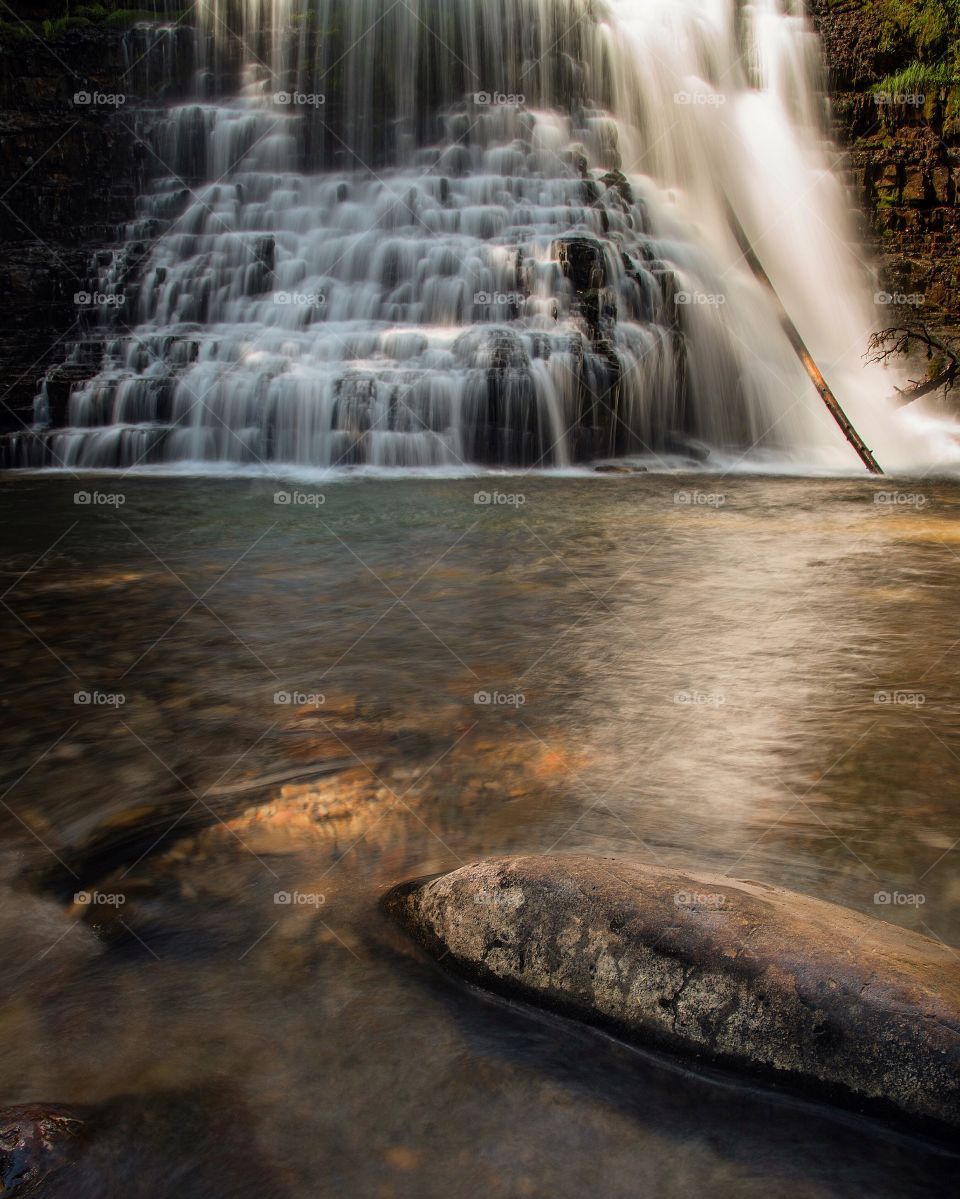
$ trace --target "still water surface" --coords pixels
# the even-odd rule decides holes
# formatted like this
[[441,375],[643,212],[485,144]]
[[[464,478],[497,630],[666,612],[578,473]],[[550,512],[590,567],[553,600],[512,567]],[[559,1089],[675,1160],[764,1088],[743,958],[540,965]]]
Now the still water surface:
[[[0,483],[3,596],[2,993],[0,997],[0,1102],[111,1103],[132,1115],[101,1163],[118,1195],[208,1194],[210,1169],[223,1196],[723,1196],[930,1196],[947,1190],[952,1167],[926,1146],[835,1113],[705,1077],[460,987],[417,954],[376,908],[387,885],[499,852],[590,853],[771,881],[960,943],[956,593],[960,580],[960,488],[955,484],[694,476],[341,479],[326,482],[128,477],[8,477]],[[103,1195],[103,1174],[74,1181],[72,1194]]]

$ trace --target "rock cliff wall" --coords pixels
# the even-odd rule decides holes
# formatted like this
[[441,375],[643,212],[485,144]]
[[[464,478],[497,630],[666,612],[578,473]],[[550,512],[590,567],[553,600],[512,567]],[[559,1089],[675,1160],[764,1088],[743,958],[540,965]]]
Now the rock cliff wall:
[[[810,7],[824,47],[837,137],[847,149],[852,192],[863,215],[863,235],[868,251],[879,270],[878,326],[927,322],[939,332],[960,334],[960,126],[955,111],[957,88],[947,81],[955,68],[955,46],[960,30],[952,23],[954,4],[929,0],[812,0]],[[939,34],[922,35],[921,17],[948,22]]]

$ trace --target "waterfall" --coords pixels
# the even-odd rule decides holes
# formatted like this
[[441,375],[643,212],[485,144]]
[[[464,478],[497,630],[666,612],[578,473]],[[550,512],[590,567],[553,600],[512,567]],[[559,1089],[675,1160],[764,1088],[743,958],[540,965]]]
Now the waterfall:
[[[147,146],[148,179],[121,244],[98,267],[74,361],[90,367],[58,417],[43,386],[33,430],[7,439],[6,465],[100,468],[171,464],[558,467],[625,454],[668,465],[702,442],[720,463],[783,461],[851,468],[857,464],[781,333],[770,299],[744,263],[727,223],[732,205],[826,376],[885,466],[930,458],[929,436],[884,403],[890,384],[860,361],[872,323],[869,282],[827,126],[817,39],[797,0],[199,0],[192,32],[169,25],[130,31],[128,55],[147,87],[123,115]],[[188,95],[172,81],[188,55]]]

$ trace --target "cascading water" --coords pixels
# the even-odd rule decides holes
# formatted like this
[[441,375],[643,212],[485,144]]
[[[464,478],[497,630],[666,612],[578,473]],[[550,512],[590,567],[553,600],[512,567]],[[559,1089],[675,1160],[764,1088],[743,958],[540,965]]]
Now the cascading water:
[[92,283],[101,303],[73,357],[92,366],[58,418],[45,388],[37,401],[37,428],[7,439],[7,466],[127,467],[175,462],[412,466],[559,466],[607,456],[641,453],[661,462],[696,438],[729,462],[767,452],[842,467],[856,463],[781,333],[768,296],[747,270],[728,227],[727,204],[737,212],[799,328],[854,420],[886,466],[932,457],[926,436],[883,403],[890,384],[860,363],[872,317],[866,271],[858,259],[842,185],[829,168],[816,38],[796,0],[241,0],[200,0],[193,39],[174,28],[131,33],[128,51],[153,72],[192,54],[193,96],[131,112],[154,169],[122,246]]

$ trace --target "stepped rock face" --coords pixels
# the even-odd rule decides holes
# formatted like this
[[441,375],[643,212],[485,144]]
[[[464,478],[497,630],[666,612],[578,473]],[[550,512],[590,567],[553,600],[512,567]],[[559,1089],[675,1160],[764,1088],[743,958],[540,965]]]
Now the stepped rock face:
[[639,1044],[660,1046],[879,1113],[898,1113],[940,1132],[960,1126],[960,967],[952,950],[931,939],[834,905],[758,883],[625,864],[597,857],[528,857],[489,859],[436,878],[402,885],[388,894],[384,906],[428,949],[458,973],[483,986],[601,1026]]

